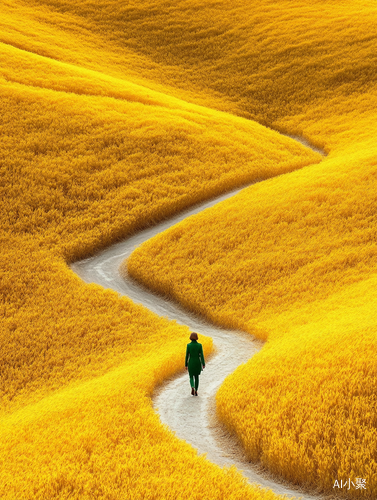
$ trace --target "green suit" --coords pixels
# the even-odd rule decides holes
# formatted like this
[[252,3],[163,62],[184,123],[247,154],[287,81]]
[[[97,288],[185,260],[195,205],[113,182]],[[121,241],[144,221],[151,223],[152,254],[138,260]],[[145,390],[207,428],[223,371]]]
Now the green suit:
[[203,352],[202,345],[196,341],[191,341],[191,343],[187,344],[185,364],[188,368],[189,374],[192,375],[199,375],[202,370],[202,366],[205,366],[205,362]]
[[185,366],[188,367],[188,370],[190,378],[190,385],[197,390],[199,383],[199,375],[202,370],[202,366],[205,367],[205,362],[203,353],[202,344],[198,343],[198,342],[194,340],[189,344],[187,344],[185,363]]

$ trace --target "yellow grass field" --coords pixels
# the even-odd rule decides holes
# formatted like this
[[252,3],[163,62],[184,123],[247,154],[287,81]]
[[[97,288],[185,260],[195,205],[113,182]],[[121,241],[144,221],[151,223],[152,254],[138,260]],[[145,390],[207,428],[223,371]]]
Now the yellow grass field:
[[[226,380],[217,395],[217,414],[240,439],[250,457],[289,480],[331,492],[336,479],[363,477],[368,485],[368,492],[352,489],[345,494],[350,496],[374,498],[377,493],[377,410],[376,280],[377,262],[376,200],[377,184],[377,129],[375,67],[377,45],[374,26],[366,36],[365,25],[376,13],[376,4],[326,4],[320,2],[301,8],[298,2],[279,3],[278,8],[285,16],[273,18],[274,5],[265,1],[266,11],[257,13],[260,38],[253,57],[268,49],[280,63],[272,68],[265,59],[254,69],[250,93],[263,102],[248,101],[243,108],[253,116],[283,130],[302,133],[316,143],[324,146],[329,155],[323,162],[249,188],[239,195],[204,213],[185,221],[137,249],[127,264],[130,273],[149,287],[168,295],[219,324],[243,329],[268,342],[260,353]],[[234,69],[232,82],[242,81],[232,51],[226,67]],[[226,90],[227,95],[233,95],[234,86],[230,83]],[[272,34],[263,41],[262,33]],[[321,6],[321,17],[314,12]]]
[[376,490],[376,432],[377,359],[376,350],[377,252],[374,204],[377,189],[376,166],[371,157],[358,155],[353,160],[349,154],[347,165],[335,159],[247,188],[236,196],[180,224],[143,244],[129,259],[128,268],[132,275],[150,287],[174,297],[188,307],[205,315],[216,323],[245,330],[268,342],[259,353],[227,379],[217,394],[217,407],[220,418],[239,436],[251,459],[260,461],[271,470],[292,481],[331,491],[336,478],[365,477],[369,489]]
[[[367,478],[368,494],[376,495],[376,393],[375,304],[376,76],[376,2],[260,2],[256,7],[247,2],[128,1],[3,0],[0,7],[1,192],[0,225],[1,294],[0,367],[0,499],[227,499],[275,500],[276,494],[248,486],[238,472],[213,466],[161,424],[150,403],[155,386],[182,368],[188,329],[159,317],[114,292],[80,282],[67,265],[201,200],[256,180],[268,179],[228,202],[233,210],[221,219],[221,206],[199,219],[212,239],[210,244],[194,234],[198,218],[185,222],[173,242],[174,229],[156,241],[162,259],[156,268],[149,244],[133,255],[130,263],[133,274],[146,283],[141,266],[146,261],[156,281],[149,285],[169,292],[184,303],[219,322],[240,327],[269,340],[261,353],[230,376],[218,393],[219,416],[238,435],[251,456],[291,480],[331,489],[331,480],[351,472]],[[329,154],[327,160],[276,132],[269,128],[306,137]],[[240,281],[221,272],[237,258],[237,247],[246,259],[238,260]],[[181,246],[186,237],[196,244],[189,256]],[[212,352],[212,340],[201,336],[206,357]],[[170,261],[176,256],[187,258],[186,269]],[[194,295],[187,269],[199,284]],[[245,307],[238,307],[240,293]]]

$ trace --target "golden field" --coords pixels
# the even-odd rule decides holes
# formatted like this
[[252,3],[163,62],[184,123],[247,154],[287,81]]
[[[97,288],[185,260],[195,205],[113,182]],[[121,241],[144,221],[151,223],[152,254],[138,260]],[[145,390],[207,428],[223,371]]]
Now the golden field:
[[[257,7],[245,2],[152,2],[4,0],[0,8],[1,168],[1,356],[0,499],[96,498],[101,499],[275,499],[277,495],[247,486],[237,472],[213,466],[160,424],[149,399],[155,386],[182,369],[188,330],[153,314],[112,291],[82,283],[66,265],[192,204],[251,181],[277,177],[250,188],[235,198],[161,236],[154,244],[162,256],[156,268],[149,244],[133,255],[129,269],[146,283],[140,264],[146,262],[155,280],[150,286],[169,292],[185,304],[221,323],[241,327],[269,341],[260,354],[230,376],[218,393],[219,416],[238,435],[252,458],[291,480],[330,489],[329,481],[352,472],[367,478],[368,494],[376,494],[376,415],[375,294],[376,90],[376,3],[260,2]],[[329,153],[327,160],[271,130],[265,126],[306,137]],[[181,245],[187,237],[196,244],[189,255]],[[194,231],[198,220],[208,234],[207,241]],[[206,356],[212,352],[212,341],[201,336]],[[223,273],[237,259],[237,273]]]
[[[69,32],[75,23],[47,9],[12,3],[2,5],[1,132],[2,209],[1,214],[1,326],[1,438],[0,497],[5,499],[84,498],[187,498],[187,490],[193,498],[227,498],[274,499],[277,495],[246,486],[238,473],[213,466],[165,429],[152,409],[150,397],[155,386],[183,368],[188,329],[162,319],[113,292],[94,285],[84,285],[68,268],[66,263],[82,257],[184,207],[240,184],[290,171],[321,160],[319,156],[254,122],[197,105],[132,81],[103,65],[107,52],[96,49],[97,65],[86,64],[99,40],[83,29],[81,36]],[[212,351],[211,339],[202,339],[206,355]]]
[[[343,492],[346,496],[374,498],[377,493],[376,418],[377,380],[376,312],[377,228],[375,211],[377,186],[376,103],[376,28],[368,24],[377,11],[373,3],[327,5],[321,2],[300,8],[299,3],[289,2],[275,6],[285,15],[273,17],[274,6],[268,2],[268,12],[254,11],[260,38],[253,55],[270,52],[280,63],[268,68],[268,57],[253,67],[249,99],[243,108],[253,118],[292,133],[302,133],[330,153],[323,162],[249,188],[235,197],[180,224],[137,249],[128,263],[128,270],[137,279],[156,291],[164,293],[219,324],[243,329],[268,342],[261,352],[226,380],[217,395],[218,416],[239,438],[251,459],[293,482],[332,492],[335,480],[366,478],[367,491],[352,489]],[[247,69],[240,75],[239,59],[247,59],[244,51],[236,63],[233,51],[229,56],[227,68],[234,69],[225,93],[233,96],[235,81],[246,81]],[[256,40],[258,36],[253,31],[249,38]],[[253,103],[255,94],[261,101]],[[320,18],[315,12],[321,6]],[[263,41],[263,33],[271,35]],[[241,95],[247,95],[247,85]]]
[[[376,189],[376,164],[359,154],[353,161],[349,154],[347,167],[334,159],[249,187],[237,195],[153,238],[134,251],[128,263],[130,273],[148,286],[170,296],[219,324],[246,330],[267,342],[262,351],[228,377],[217,393],[217,408],[219,416],[239,437],[252,460],[260,461],[272,471],[293,482],[332,491],[335,479],[363,477],[372,493],[376,488],[376,431],[377,363],[376,348],[377,252],[374,204]],[[366,493],[350,489],[359,497]]]

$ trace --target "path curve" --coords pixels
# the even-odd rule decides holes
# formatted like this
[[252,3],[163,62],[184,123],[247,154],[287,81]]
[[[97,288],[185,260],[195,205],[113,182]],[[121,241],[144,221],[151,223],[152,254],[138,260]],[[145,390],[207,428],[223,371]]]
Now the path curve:
[[[159,413],[161,421],[170,427],[178,437],[193,445],[201,453],[206,453],[209,460],[221,466],[234,464],[250,481],[271,489],[278,494],[285,494],[307,500],[318,500],[321,496],[306,493],[286,483],[275,480],[268,472],[261,472],[255,467],[241,458],[242,452],[232,452],[234,439],[228,437],[228,443],[224,445],[221,429],[217,423],[214,414],[214,396],[227,375],[231,374],[240,364],[245,363],[262,348],[262,343],[254,340],[250,334],[221,328],[209,323],[185,310],[179,305],[149,291],[128,277],[120,274],[119,269],[121,263],[142,243],[186,218],[204,210],[238,193],[244,187],[232,191],[200,204],[152,227],[139,232],[123,241],[115,244],[90,258],[72,263],[69,267],[87,283],[96,283],[116,291],[143,305],[160,316],[165,316],[187,326],[191,329],[213,338],[217,352],[208,362],[200,378],[199,397],[191,397],[188,378],[186,372],[175,377],[156,391],[153,399],[155,408]],[[325,154],[320,150],[313,147],[305,140],[295,136],[289,136],[316,151]]]

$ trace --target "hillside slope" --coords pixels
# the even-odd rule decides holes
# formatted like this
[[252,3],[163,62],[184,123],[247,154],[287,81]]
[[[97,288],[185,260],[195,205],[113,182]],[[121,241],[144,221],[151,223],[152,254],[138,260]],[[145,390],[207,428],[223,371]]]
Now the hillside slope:
[[[332,300],[333,292],[346,293],[353,281],[366,284],[374,271],[373,220],[369,214],[375,190],[376,82],[376,2],[261,2],[257,7],[245,1],[225,2],[116,1],[4,0],[0,8],[1,164],[1,356],[1,498],[36,498],[178,498],[191,490],[191,498],[227,498],[273,499],[273,494],[250,489],[234,472],[224,472],[209,464],[159,426],[149,398],[155,385],[179,370],[188,330],[155,316],[114,293],[80,283],[65,264],[87,255],[191,204],[244,183],[297,171],[261,186],[261,209],[270,210],[284,223],[278,229],[282,256],[288,243],[287,228],[295,216],[283,217],[293,192],[283,190],[291,182],[303,194],[295,197],[305,223],[295,226],[297,241],[305,236],[306,221],[314,226],[316,242],[325,234],[325,219],[311,220],[318,204],[336,214],[337,199],[343,199],[339,220],[350,218],[342,232],[333,221],[327,240],[339,232],[338,244],[348,244],[346,260],[338,251],[340,275],[330,272],[335,288],[319,293],[321,278],[314,265],[313,299]],[[249,317],[231,309],[232,320],[266,336],[278,331],[283,332],[304,302],[297,304],[287,299],[283,316]],[[375,415],[372,377],[362,390],[367,449],[373,450]],[[321,157],[262,126],[303,135],[330,153],[327,161],[316,167]],[[215,274],[201,289],[204,295],[218,287],[224,286]],[[367,348],[359,368],[368,372],[374,351]],[[237,411],[228,423],[242,436],[242,419]],[[224,420],[230,413],[225,384],[222,394]],[[184,271],[179,282],[179,260],[173,286],[183,291]],[[313,204],[305,206],[304,194],[314,191]],[[325,180],[326,192],[318,195],[317,181]],[[206,354],[213,348],[210,339],[204,339]],[[254,367],[239,375],[246,382]],[[354,261],[356,272],[342,274]],[[328,477],[320,472],[321,481],[327,489]],[[352,257],[352,244],[363,255]],[[272,207],[268,207],[269,195],[277,196]],[[174,241],[170,252],[182,252]],[[270,294],[261,295],[263,309]],[[162,353],[160,344],[162,335],[167,341]],[[241,207],[240,227],[246,223]],[[351,217],[359,223],[355,234]],[[370,469],[359,473],[373,474],[373,460]],[[310,259],[322,247],[311,249]],[[260,283],[263,290],[263,255]],[[355,436],[355,425],[346,436]],[[256,247],[245,246],[246,255]],[[323,258],[325,271],[331,268]],[[228,294],[238,293],[237,285]]]
[[[213,494],[226,497],[273,500],[277,495],[251,488],[233,471],[224,471],[209,463],[160,425],[149,399],[154,387],[181,369],[188,330],[155,315],[108,290],[82,283],[68,268],[66,263],[85,256],[185,207],[246,182],[277,175],[320,161],[320,157],[293,141],[254,122],[170,96],[160,84],[157,90],[125,77],[116,66],[116,49],[77,18],[22,3],[4,2],[1,8],[0,79],[2,112],[0,161],[1,177],[1,331],[0,340],[1,364],[0,497],[5,499],[80,498],[176,498],[190,490],[193,498],[213,498]],[[211,339],[202,339],[207,357],[212,351]]]

